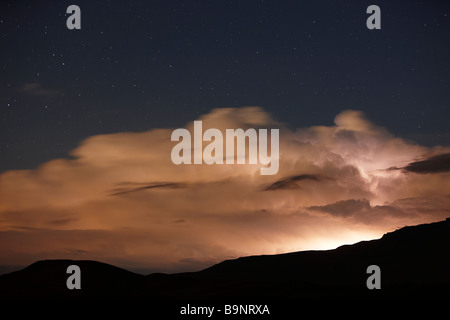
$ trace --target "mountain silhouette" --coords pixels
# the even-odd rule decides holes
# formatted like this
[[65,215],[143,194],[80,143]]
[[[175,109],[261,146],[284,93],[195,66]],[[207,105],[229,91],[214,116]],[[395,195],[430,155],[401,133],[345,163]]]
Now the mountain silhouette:
[[[326,298],[410,298],[449,299],[450,279],[450,218],[444,221],[407,227],[386,234],[380,239],[360,242],[352,245],[345,245],[333,250],[317,251],[305,251],[274,255],[250,256],[222,262],[204,270],[190,273],[141,275],[101,262],[81,260],[46,260],[36,262],[22,270],[0,276],[0,298],[49,298],[72,299],[115,298],[133,299],[137,298],[166,300],[171,299],[269,299]],[[81,268],[81,290],[69,290],[66,286],[66,280],[71,275],[66,273],[67,267],[74,264]],[[366,272],[369,265],[378,265],[381,271],[381,289],[368,290],[366,280],[371,275]]]
[[[0,298],[7,298],[97,298],[134,298],[132,288],[136,288],[145,280],[145,276],[138,274],[107,264],[95,261],[83,260],[42,260],[34,263],[24,269],[0,276]],[[76,265],[80,267],[81,271],[81,290],[69,290],[66,285],[66,280],[71,274],[66,273],[67,268],[71,265]]]

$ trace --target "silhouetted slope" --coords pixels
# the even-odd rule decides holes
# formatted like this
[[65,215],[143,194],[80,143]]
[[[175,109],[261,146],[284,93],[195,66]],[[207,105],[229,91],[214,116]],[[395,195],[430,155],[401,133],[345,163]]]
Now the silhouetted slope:
[[450,252],[450,221],[445,221],[405,228],[386,234],[380,239],[360,242],[352,245],[344,245],[334,250],[318,251],[306,251],[276,255],[254,256],[225,261],[202,271],[203,274],[214,277],[228,277],[254,279],[265,279],[271,275],[276,274],[279,279],[293,279],[317,283],[332,284],[347,284],[360,283],[360,279],[355,275],[363,273],[363,278],[367,278],[365,272],[368,265],[374,264],[386,269],[383,275],[383,282],[390,283],[414,282],[419,283],[450,282],[449,264]]
[[[396,297],[423,298],[449,298],[450,280],[450,220],[404,228],[384,235],[381,239],[342,246],[334,250],[320,251],[306,251],[277,255],[250,256],[222,262],[200,272],[181,275],[177,278],[167,275],[164,282],[160,277],[158,295],[172,297],[175,291],[177,297],[189,298],[263,298],[278,299],[328,297],[333,298]],[[367,290],[366,281],[369,276],[366,272],[368,265],[378,265],[381,269],[382,290]],[[147,294],[151,294],[156,281],[149,278]]]
[[[109,298],[116,297],[120,298],[135,297],[139,287],[141,287],[145,277],[111,265],[95,261],[79,260],[42,260],[34,263],[22,270],[0,276],[0,297],[47,298],[87,298],[102,297]],[[66,273],[67,267],[74,264],[81,268],[81,290],[69,290],[66,285],[66,280],[71,275]]]
[[[307,251],[276,255],[254,256],[225,261],[199,272],[174,274],[154,274],[143,276],[99,262],[62,260],[40,261],[31,265],[23,270],[0,276],[0,297],[80,298],[109,298],[195,299],[200,298],[253,299],[338,298],[388,298],[392,297],[449,299],[450,279],[450,219],[445,221],[403,228],[385,235],[380,239],[342,246],[334,250],[320,251]],[[82,290],[67,290],[66,285],[66,268],[71,264],[79,265],[82,271]],[[381,290],[369,290],[366,286],[367,277],[366,268],[373,264],[381,267]]]
[[[203,276],[213,279],[223,279],[247,281],[266,283],[269,287],[278,283],[300,283],[307,288],[313,286],[322,288],[326,287],[354,290],[367,294],[366,280],[369,275],[365,273],[368,266],[373,264],[381,267],[382,289],[379,293],[396,295],[398,291],[410,291],[402,293],[409,295],[422,295],[419,291],[423,289],[423,295],[438,296],[450,288],[450,219],[445,221],[403,228],[394,232],[386,234],[380,239],[342,246],[334,250],[320,251],[307,251],[276,255],[246,257],[222,262],[201,272]],[[295,296],[309,296],[308,292],[302,292],[302,285],[289,285],[282,290],[288,291]],[[258,293],[258,295],[276,297],[275,294]],[[332,296],[341,294],[332,290],[329,292]],[[439,290],[426,293],[425,289]],[[281,297],[289,294],[280,293]]]

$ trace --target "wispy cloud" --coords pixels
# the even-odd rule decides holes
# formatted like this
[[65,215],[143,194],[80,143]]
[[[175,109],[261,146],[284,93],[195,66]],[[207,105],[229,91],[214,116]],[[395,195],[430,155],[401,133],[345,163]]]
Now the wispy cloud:
[[36,96],[40,96],[50,98],[52,98],[62,94],[59,91],[46,88],[39,83],[35,82],[31,83],[28,83],[23,85],[19,90],[21,92],[28,95]]
[[145,190],[156,188],[181,188],[186,187],[185,184],[180,183],[168,182],[155,182],[153,183],[125,183],[119,184],[123,187],[115,188],[113,191],[112,195],[119,195]]
[[309,174],[299,174],[301,175],[292,176],[281,179],[275,182],[264,188],[264,190],[268,191],[271,190],[292,189],[300,189],[301,187],[299,182],[302,181],[307,180],[312,181],[316,181],[316,182],[322,179],[323,178],[319,175]]

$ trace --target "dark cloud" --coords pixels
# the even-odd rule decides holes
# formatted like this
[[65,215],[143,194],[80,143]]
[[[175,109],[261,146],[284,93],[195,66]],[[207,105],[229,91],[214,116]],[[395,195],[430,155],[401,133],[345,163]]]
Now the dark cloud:
[[371,209],[370,202],[366,199],[351,199],[349,200],[345,200],[322,206],[312,206],[307,209],[328,213],[335,216],[343,216],[341,217],[351,216],[355,214],[361,213]]
[[389,218],[412,218],[417,217],[418,213],[413,210],[405,208],[400,203],[398,204],[394,203],[390,205],[371,205],[369,200],[365,199],[349,199],[321,206],[311,206],[307,208],[310,210],[317,211],[329,214],[336,217],[350,218],[354,221],[365,223],[373,224]]
[[301,175],[291,176],[277,181],[264,188],[264,191],[278,190],[287,189],[291,190],[294,189],[299,189],[301,188],[299,183],[300,181],[309,180],[318,182],[323,178],[319,175],[309,174],[303,174]]
[[403,168],[404,171],[417,173],[422,174],[437,173],[446,172],[450,172],[450,152],[445,154],[437,155],[424,160],[413,162],[409,164]]
[[[113,190],[112,196],[113,195],[120,195],[139,191],[156,188],[182,188],[186,187],[185,184],[179,183],[170,182],[168,183],[163,182],[161,183],[150,183],[146,184],[138,183],[127,183],[131,186],[129,187],[117,188]],[[132,187],[130,187],[134,185],[141,185],[137,187],[136,186]]]

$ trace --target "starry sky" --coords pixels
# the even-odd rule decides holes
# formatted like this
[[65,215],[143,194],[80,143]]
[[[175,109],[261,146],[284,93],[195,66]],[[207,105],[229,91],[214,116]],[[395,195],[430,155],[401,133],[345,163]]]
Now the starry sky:
[[205,1],[80,1],[75,3],[81,8],[81,30],[68,30],[66,25],[68,1],[2,1],[0,13],[0,170],[35,168],[49,159],[64,157],[85,138],[97,134],[132,131],[143,131],[155,128],[179,127],[214,108],[260,106],[280,121],[294,128],[319,124],[331,125],[336,114],[345,109],[362,110],[372,121],[387,128],[391,133],[428,145],[448,145],[450,134],[448,123],[450,104],[450,4],[446,1],[377,1],[381,9],[382,30],[367,30],[366,25],[366,8],[373,2],[367,1]]
[[[227,259],[249,255],[272,254],[314,249],[330,249],[345,244],[377,238],[402,226],[439,221],[450,216],[450,1],[227,1],[0,1],[0,273],[44,259],[81,259],[98,260],[143,273],[195,271]],[[260,175],[261,164],[207,165],[174,165],[170,156],[175,144],[170,135],[177,127],[192,131],[194,120],[203,120],[203,129],[279,128],[279,171],[273,175]],[[74,3],[81,8],[81,30],[68,30],[66,8]],[[381,30],[368,30],[366,7],[374,4],[381,8]]]

